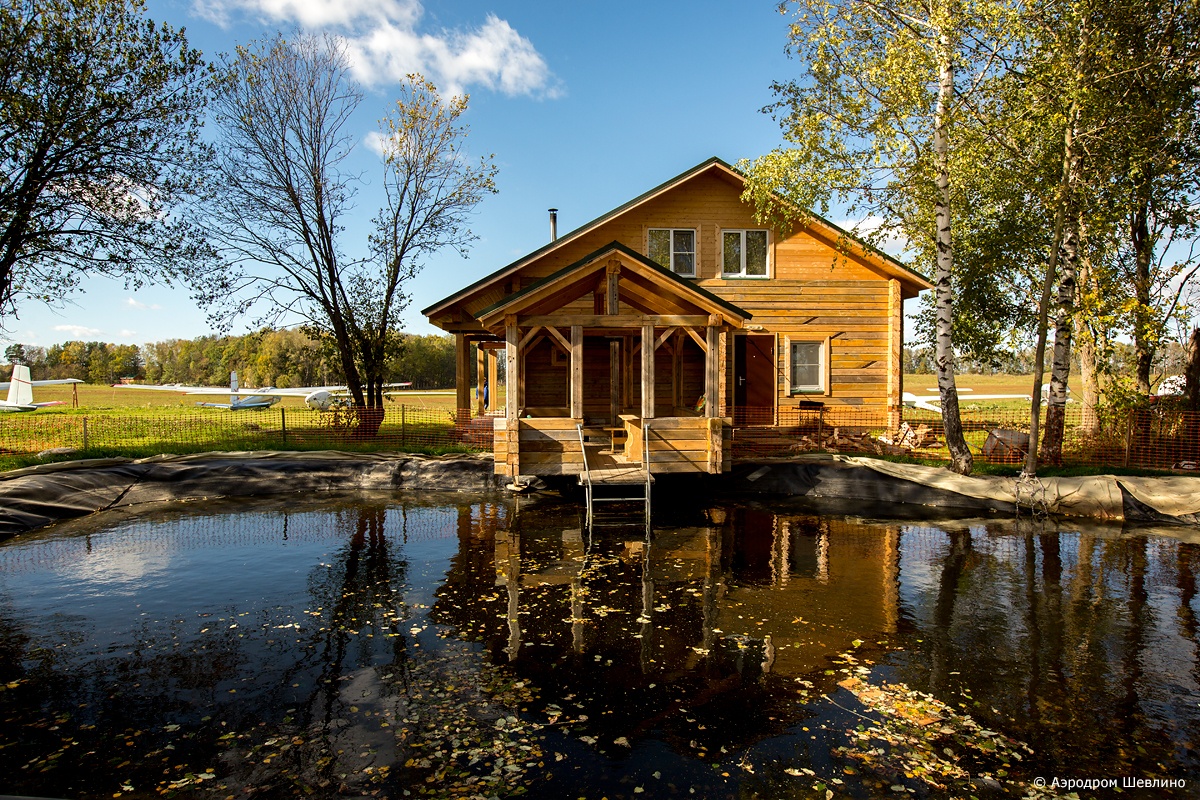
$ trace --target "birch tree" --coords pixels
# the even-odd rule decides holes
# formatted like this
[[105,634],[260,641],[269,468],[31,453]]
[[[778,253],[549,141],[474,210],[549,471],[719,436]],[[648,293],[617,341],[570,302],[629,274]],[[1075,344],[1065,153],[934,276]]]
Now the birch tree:
[[[810,207],[826,212],[833,201],[847,204],[851,212],[869,214],[883,223],[872,235],[877,240],[897,233],[932,256],[924,265],[935,282],[935,367],[951,470],[969,475],[973,459],[962,432],[955,378],[953,335],[954,303],[954,212],[952,204],[956,131],[963,99],[984,91],[1005,68],[1019,29],[1005,3],[986,0],[801,0],[782,7],[790,12],[789,53],[802,63],[803,76],[773,85],[780,100],[769,109],[780,116],[787,145],[744,165],[750,178],[747,193],[763,216],[796,220]],[[932,223],[920,209],[933,209]]]

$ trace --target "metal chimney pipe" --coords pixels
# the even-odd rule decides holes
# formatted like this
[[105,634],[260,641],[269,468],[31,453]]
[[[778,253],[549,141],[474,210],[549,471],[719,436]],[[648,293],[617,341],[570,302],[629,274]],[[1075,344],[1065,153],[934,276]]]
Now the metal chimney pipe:
[[557,237],[557,208],[550,208],[549,211],[551,242],[556,241]]

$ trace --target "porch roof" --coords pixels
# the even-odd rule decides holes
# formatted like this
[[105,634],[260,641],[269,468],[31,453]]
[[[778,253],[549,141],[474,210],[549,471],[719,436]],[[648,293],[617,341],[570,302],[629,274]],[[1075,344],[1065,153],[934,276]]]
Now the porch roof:
[[618,295],[623,302],[647,315],[675,316],[714,315],[720,317],[721,323],[739,328],[752,317],[750,313],[668,270],[617,241],[613,241],[573,263],[515,292],[476,313],[476,317],[487,329],[500,324],[506,315],[547,315],[597,288],[597,275],[605,272],[614,261],[619,269]]

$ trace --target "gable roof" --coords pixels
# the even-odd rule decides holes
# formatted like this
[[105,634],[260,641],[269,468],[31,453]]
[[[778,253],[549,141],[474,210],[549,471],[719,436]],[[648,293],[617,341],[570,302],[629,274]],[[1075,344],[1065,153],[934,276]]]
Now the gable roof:
[[638,272],[647,274],[654,283],[666,290],[673,290],[677,296],[690,302],[709,313],[716,313],[738,327],[752,317],[750,313],[727,301],[691,281],[684,279],[618,241],[612,241],[575,262],[509,295],[498,302],[476,312],[476,317],[481,320],[520,307],[555,286],[569,283],[572,278],[582,278],[603,267],[604,257],[615,254],[620,256]]
[[[547,254],[576,240],[611,220],[706,172],[715,171],[727,179],[744,185],[746,177],[727,162],[714,156],[535,250],[420,311],[425,316],[432,316],[494,282],[517,272],[522,268]],[[809,210],[804,210],[805,214],[819,227],[824,228],[837,239],[844,239],[861,248],[864,255],[885,271],[925,289],[933,287],[926,278],[882,251],[864,242],[847,231]]]

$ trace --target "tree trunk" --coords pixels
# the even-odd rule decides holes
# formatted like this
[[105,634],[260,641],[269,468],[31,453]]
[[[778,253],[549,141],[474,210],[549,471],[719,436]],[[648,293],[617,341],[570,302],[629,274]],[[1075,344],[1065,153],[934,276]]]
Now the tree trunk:
[[1187,414],[1186,441],[1190,442],[1192,449],[1191,458],[1195,461],[1200,461],[1200,328],[1194,328],[1190,337],[1188,347],[1188,358],[1186,370],[1185,398]]
[[1185,393],[1187,409],[1194,413],[1200,413],[1200,327],[1193,329],[1189,340],[1187,354],[1187,363],[1185,377]]
[[1144,183],[1136,188],[1136,204],[1130,218],[1130,238],[1134,253],[1135,274],[1133,283],[1135,300],[1133,339],[1134,343],[1136,388],[1140,394],[1148,396],[1151,390],[1150,377],[1155,348],[1153,341],[1151,297],[1151,272],[1154,244],[1149,227],[1149,199],[1144,189]]
[[951,58],[952,49],[947,33],[942,33],[940,39],[939,85],[934,125],[934,147],[937,163],[937,187],[935,213],[937,254],[935,280],[936,330],[935,365],[944,431],[951,460],[948,468],[957,473],[967,475],[972,472],[973,458],[963,436],[955,378],[952,333],[953,311],[953,260],[950,204],[948,118],[954,92],[954,67]]
[[[1080,431],[1085,437],[1096,437],[1100,431],[1098,411],[1099,399],[1099,379],[1096,356],[1096,338],[1086,320],[1082,309],[1077,307],[1075,319],[1075,334],[1080,355],[1081,401],[1082,405]],[[1085,252],[1080,259],[1078,287],[1081,295],[1092,291],[1092,275],[1090,261]]]
[[1022,472],[1023,476],[1036,476],[1038,464],[1041,389],[1045,368],[1045,355],[1050,301],[1062,247],[1066,217],[1078,164],[1076,134],[1080,113],[1079,102],[1073,101],[1064,133],[1064,151],[1052,240],[1048,261],[1047,271],[1039,304],[1038,325],[1038,337],[1035,351],[1034,378],[1031,397],[1029,448],[1027,452]]
[[1065,427],[1065,415],[1072,350],[1071,344],[1073,321],[1075,311],[1076,277],[1079,254],[1078,215],[1070,212],[1070,221],[1064,230],[1062,269],[1059,277],[1055,337],[1047,411],[1045,436],[1042,443],[1040,457],[1042,462],[1057,466],[1062,464],[1062,452]]

